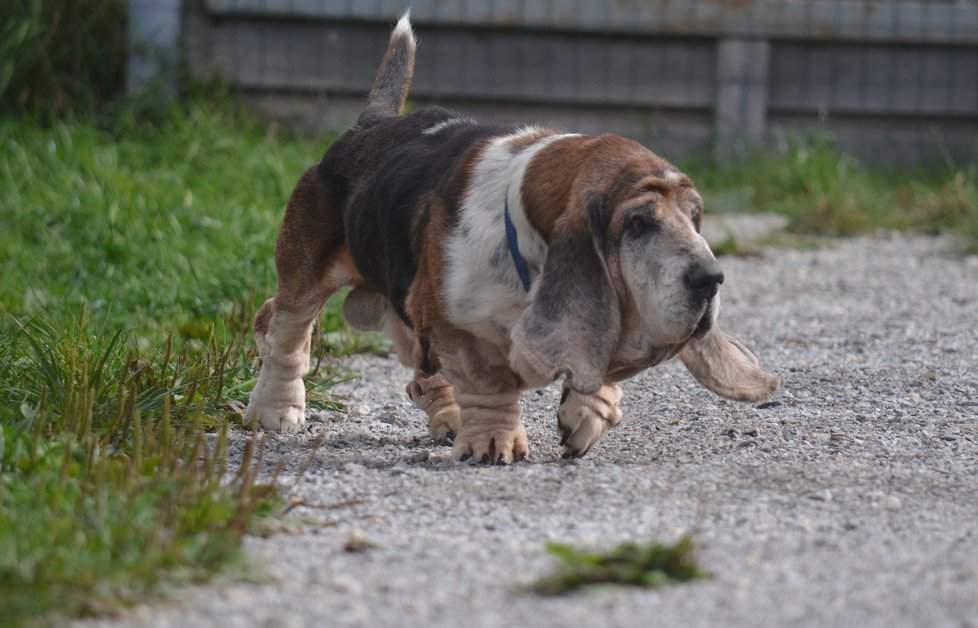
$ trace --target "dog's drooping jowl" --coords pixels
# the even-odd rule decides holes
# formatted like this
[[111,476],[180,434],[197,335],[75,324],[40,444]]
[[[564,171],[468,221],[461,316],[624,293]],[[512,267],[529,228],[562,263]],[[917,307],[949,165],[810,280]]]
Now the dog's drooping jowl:
[[619,420],[620,381],[677,355],[702,385],[731,399],[758,401],[772,397],[780,380],[762,370],[752,352],[716,327],[723,273],[700,230],[704,203],[689,178],[642,145],[615,135],[585,136],[537,126],[510,127],[482,124],[438,107],[401,115],[413,71],[416,43],[407,14],[394,29],[365,108],[355,126],[334,142],[321,161],[303,173],[290,199],[276,246],[277,292],[255,315],[255,336],[263,364],[245,416],[272,431],[288,431],[304,424],[305,392],[302,377],[309,369],[310,331],[327,298],[349,285],[343,314],[357,329],[385,331],[403,364],[415,370],[406,392],[428,416],[430,434],[437,439],[453,438],[456,459],[506,464],[526,458],[529,447],[518,404],[521,392],[563,378],[563,392],[557,412],[559,434],[567,456],[582,456]]

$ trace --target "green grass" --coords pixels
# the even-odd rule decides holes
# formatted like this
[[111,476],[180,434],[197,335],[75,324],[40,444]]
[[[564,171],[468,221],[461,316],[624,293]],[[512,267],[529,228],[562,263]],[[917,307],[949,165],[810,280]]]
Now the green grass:
[[188,113],[176,113],[165,124],[117,136],[90,124],[58,124],[49,129],[7,120],[0,123],[0,222],[7,227],[0,235],[0,302],[9,312],[38,313],[56,304],[76,306],[87,301],[92,318],[124,324],[141,321],[141,333],[163,332],[176,318],[193,325],[184,329],[188,336],[206,337],[214,322],[229,314],[234,304],[254,291],[259,291],[250,304],[269,295],[274,283],[271,255],[282,209],[300,172],[316,161],[323,148],[296,141],[282,141],[253,125],[194,106]]
[[873,170],[850,156],[840,155],[828,141],[818,140],[810,143],[792,143],[780,152],[760,151],[732,164],[692,164],[688,169],[704,196],[709,211],[765,211],[785,215],[790,219],[788,231],[801,235],[852,236],[883,227],[927,233],[946,233],[958,236],[967,250],[978,251],[978,167],[971,165],[927,172],[900,172]]
[[532,587],[535,592],[545,595],[557,595],[573,592],[584,587],[599,585],[627,585],[654,587],[709,577],[697,565],[693,555],[693,541],[687,535],[673,544],[651,543],[627,543],[617,546],[606,552],[586,552],[565,544],[549,543],[546,550],[562,562],[554,574],[538,582]]
[[127,4],[126,0],[0,0],[0,98],[0,113],[28,113],[37,119],[51,120],[94,113],[109,106],[122,90],[125,81]]
[[[56,622],[56,617],[100,614],[162,592],[175,584],[205,579],[218,570],[240,565],[240,537],[281,508],[273,487],[256,483],[250,457],[260,455],[254,438],[241,470],[227,470],[226,431],[242,428],[239,411],[255,381],[258,363],[249,327],[255,308],[274,290],[273,245],[285,203],[300,172],[318,159],[324,147],[277,133],[275,128],[199,104],[170,112],[161,123],[143,125],[119,115],[110,127],[83,121],[45,127],[15,119],[0,120],[0,336],[0,626]],[[340,325],[339,303],[331,303],[314,340],[315,357],[379,346],[375,340],[354,335]],[[328,390],[339,375],[326,362],[307,379],[310,406],[337,407]]]

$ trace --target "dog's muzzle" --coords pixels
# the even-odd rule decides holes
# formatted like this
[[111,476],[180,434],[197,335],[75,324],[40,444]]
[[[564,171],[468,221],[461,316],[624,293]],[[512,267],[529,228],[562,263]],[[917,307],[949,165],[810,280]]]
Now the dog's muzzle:
[[698,263],[691,266],[684,276],[685,282],[696,308],[704,307],[704,311],[693,333],[694,338],[701,338],[709,332],[713,323],[713,310],[714,298],[717,294],[720,285],[724,279],[724,275],[718,263],[714,259],[704,263]]

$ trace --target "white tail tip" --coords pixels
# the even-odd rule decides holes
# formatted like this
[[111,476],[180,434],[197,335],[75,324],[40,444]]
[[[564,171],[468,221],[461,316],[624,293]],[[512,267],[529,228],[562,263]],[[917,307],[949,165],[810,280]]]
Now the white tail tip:
[[414,36],[410,19],[410,9],[407,9],[401,16],[392,32],[391,37],[392,40],[404,35],[408,35],[413,42]]

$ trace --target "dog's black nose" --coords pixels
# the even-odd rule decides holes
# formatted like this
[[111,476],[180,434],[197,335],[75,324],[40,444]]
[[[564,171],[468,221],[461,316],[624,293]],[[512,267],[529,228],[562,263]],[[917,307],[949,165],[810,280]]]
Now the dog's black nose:
[[716,261],[711,261],[706,263],[696,264],[690,267],[687,271],[685,277],[686,284],[696,295],[708,300],[713,298],[716,294],[718,290],[718,285],[722,283],[724,279],[724,275],[719,265]]

